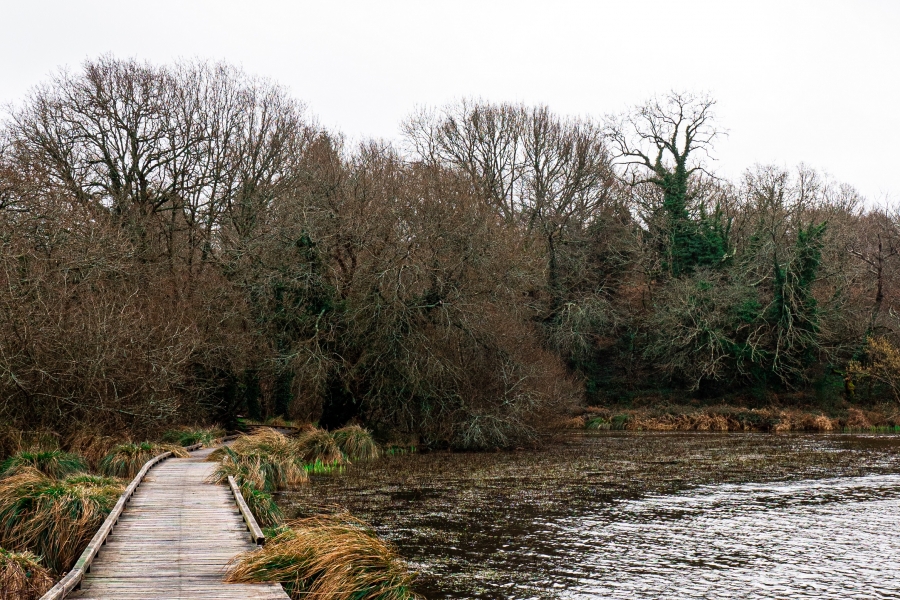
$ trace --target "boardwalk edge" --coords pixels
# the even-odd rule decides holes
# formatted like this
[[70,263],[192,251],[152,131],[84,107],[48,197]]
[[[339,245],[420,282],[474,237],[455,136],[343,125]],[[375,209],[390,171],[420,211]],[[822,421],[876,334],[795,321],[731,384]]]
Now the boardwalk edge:
[[228,476],[228,481],[236,502],[246,524],[251,535],[251,540],[259,546],[265,545],[265,537],[255,518],[249,508],[233,476]]
[[151,459],[144,465],[125,490],[108,516],[96,533],[72,569],[58,582],[39,599],[41,600],[60,600],[79,585],[90,568],[91,564],[113,529],[128,502],[150,469],[173,454],[170,452],[165,452]]

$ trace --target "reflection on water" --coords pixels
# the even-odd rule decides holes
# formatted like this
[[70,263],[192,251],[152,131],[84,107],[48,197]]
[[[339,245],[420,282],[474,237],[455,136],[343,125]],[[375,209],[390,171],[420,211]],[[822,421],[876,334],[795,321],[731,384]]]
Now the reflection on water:
[[339,477],[320,477],[302,493],[284,497],[300,513],[345,509],[372,522],[381,534],[392,540],[421,574],[419,589],[431,598],[900,598],[900,539],[895,530],[900,507],[900,437],[829,436],[610,434],[577,436],[568,443],[545,451],[475,455],[439,453],[390,458]]

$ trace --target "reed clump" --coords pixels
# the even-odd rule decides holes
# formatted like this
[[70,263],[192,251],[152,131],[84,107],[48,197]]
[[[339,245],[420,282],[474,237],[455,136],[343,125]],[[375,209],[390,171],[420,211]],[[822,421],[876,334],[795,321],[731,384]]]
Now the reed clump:
[[226,580],[233,583],[280,582],[294,600],[410,600],[420,598],[411,588],[415,578],[391,544],[378,538],[370,526],[348,515],[322,516],[291,522],[287,528],[273,538],[261,549],[240,555],[232,562]]
[[0,548],[0,600],[36,600],[52,587],[53,579],[49,571],[40,564],[40,558],[30,552],[11,552]]
[[226,435],[226,431],[218,427],[214,427],[199,428],[183,426],[178,428],[166,431],[162,437],[162,441],[183,446],[190,446],[199,443],[209,446],[216,444],[220,439]]
[[233,475],[239,481],[243,480],[251,482],[260,490],[271,491],[295,487],[308,481],[308,476],[303,466],[303,462],[297,451],[295,442],[287,436],[270,429],[266,429],[252,435],[242,436],[234,441],[230,447],[221,448],[210,455],[209,460],[219,460],[221,464],[214,477],[215,482],[224,482],[228,475]]
[[73,473],[87,471],[88,466],[85,460],[80,456],[58,450],[37,449],[28,451],[21,451],[0,462],[0,478],[7,477],[25,468],[33,468],[53,478],[60,478]]
[[213,473],[208,480],[213,483],[226,484],[229,476],[234,478],[248,506],[261,526],[272,526],[280,523],[283,516],[281,511],[273,500],[271,492],[275,490],[274,481],[270,477],[271,469],[266,468],[260,455],[240,455],[231,448],[223,448],[220,461]]
[[124,490],[124,483],[119,479],[79,473],[56,480],[31,467],[24,467],[15,474],[0,480],[0,545],[15,551],[32,551],[42,556],[49,568],[58,573],[70,568],[82,550],[110,512]]
[[308,475],[296,453],[294,443],[290,438],[272,430],[263,430],[255,434],[241,437],[234,441],[230,447],[224,447],[211,454],[208,460],[219,462],[210,479],[213,483],[226,483],[228,476],[234,477],[248,506],[262,526],[271,526],[280,523],[283,517],[282,513],[272,498],[271,493],[281,489],[290,489],[308,481]]
[[180,446],[163,443],[140,442],[142,443],[126,443],[117,445],[105,456],[99,462],[98,469],[102,474],[114,477],[133,478],[138,473],[145,463],[154,457],[165,452],[172,452],[173,456],[180,458],[186,458],[190,455]]
[[328,465],[338,465],[345,464],[348,460],[335,438],[330,432],[322,429],[315,429],[300,434],[296,442],[296,452],[303,463],[310,464],[320,463]]
[[381,453],[378,445],[375,441],[370,431],[358,425],[351,425],[335,430],[332,435],[336,444],[345,457],[351,461],[358,462],[372,460],[379,458]]

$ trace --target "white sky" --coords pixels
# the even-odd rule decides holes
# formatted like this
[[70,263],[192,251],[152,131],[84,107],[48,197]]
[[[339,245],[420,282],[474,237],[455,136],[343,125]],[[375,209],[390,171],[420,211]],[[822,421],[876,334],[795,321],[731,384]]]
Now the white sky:
[[895,0],[611,1],[455,1],[449,0],[324,2],[257,0],[253,2],[170,0],[131,1],[35,0],[0,0],[0,103],[15,102],[59,66],[77,68],[82,61],[106,53],[160,62],[183,58],[223,59],[286,85],[324,124],[354,137],[398,137],[398,123],[418,105],[442,105],[467,95],[492,100],[547,104],[558,113],[601,117],[672,89],[710,92],[718,101],[718,122],[730,135],[716,145],[717,172],[733,178],[755,162],[792,166],[802,161],[856,186],[873,202],[900,202],[900,1]]

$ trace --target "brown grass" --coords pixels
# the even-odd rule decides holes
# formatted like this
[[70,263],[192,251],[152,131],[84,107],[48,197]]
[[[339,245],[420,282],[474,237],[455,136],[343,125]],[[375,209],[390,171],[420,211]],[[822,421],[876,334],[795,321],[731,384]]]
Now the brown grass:
[[[792,432],[831,432],[850,427],[864,429],[872,426],[859,409],[849,409],[847,418],[830,417],[818,411],[777,408],[749,409],[725,406],[702,408],[685,407],[665,411],[653,408],[617,410],[591,407],[583,418],[588,428],[646,431],[746,432],[751,431],[765,431],[781,433]],[[577,418],[570,421],[574,426]]]
[[411,600],[419,597],[410,589],[414,578],[390,544],[378,538],[368,525],[347,515],[323,516],[291,522],[289,528],[270,540],[259,550],[240,555],[232,561],[226,580],[233,583],[266,582],[281,582],[294,600]]
[[114,436],[102,435],[86,429],[81,429],[65,437],[62,446],[68,451],[82,456],[93,469],[97,469],[101,460],[116,446],[128,441],[127,436],[123,435]]
[[70,568],[115,504],[124,489],[123,481],[117,479],[83,474],[70,475],[60,480],[53,479],[35,469],[26,467],[15,474],[0,481],[0,545],[15,551],[32,551],[42,556],[49,568],[59,573]]
[[52,587],[53,581],[49,571],[41,565],[39,557],[30,552],[14,553],[0,548],[0,600],[36,600]]
[[296,450],[300,458],[304,463],[311,464],[319,463],[327,465],[338,464],[343,464],[348,461],[331,432],[321,429],[314,430],[300,434],[296,442]]
[[380,448],[374,439],[370,431],[358,425],[351,425],[335,430],[332,434],[334,440],[343,454],[351,461],[365,461],[377,459],[381,454]]
[[222,482],[231,474],[237,479],[251,482],[260,490],[271,491],[295,487],[308,481],[308,476],[298,455],[295,442],[290,438],[271,429],[264,429],[256,433],[236,439],[229,448],[220,449],[210,455],[209,461],[221,460],[222,464],[216,472],[215,481]]
[[135,477],[145,463],[156,456],[165,452],[172,452],[173,456],[180,458],[186,458],[190,455],[181,446],[170,444],[143,442],[141,443],[126,443],[115,446],[99,463],[98,470],[105,475],[116,477],[131,478]]

